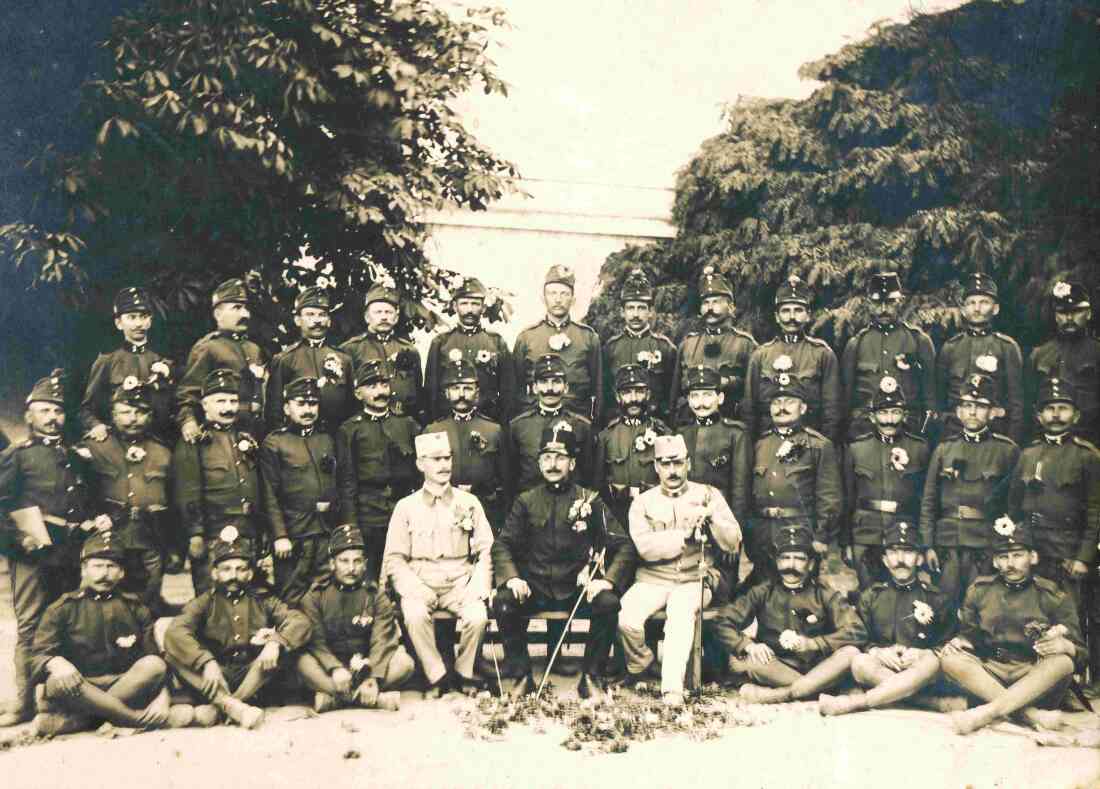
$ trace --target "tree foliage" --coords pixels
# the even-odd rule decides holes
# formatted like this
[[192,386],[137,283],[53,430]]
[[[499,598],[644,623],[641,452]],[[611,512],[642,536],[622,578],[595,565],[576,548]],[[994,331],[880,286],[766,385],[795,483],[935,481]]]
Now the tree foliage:
[[725,272],[733,283],[740,322],[763,340],[773,335],[774,288],[789,274],[798,274],[819,289],[815,331],[838,348],[868,320],[861,294],[870,273],[879,268],[898,270],[913,295],[906,316],[929,329],[937,341],[956,327],[959,274],[979,270],[995,275],[1002,288],[1001,320],[1025,344],[1037,342],[1045,325],[1044,296],[1054,272],[1069,272],[1095,288],[1100,167],[1096,127],[1100,79],[1100,4],[1094,0],[1019,0],[1008,3],[976,1],[946,13],[914,16],[907,24],[877,24],[863,40],[802,68],[800,75],[823,83],[806,100],[739,99],[725,109],[726,131],[706,142],[678,176],[674,209],[677,238],[649,247],[629,247],[606,260],[601,276],[603,291],[588,316],[606,335],[617,319],[619,286],[626,270],[640,265],[657,280],[661,325],[674,331],[690,328],[697,303],[695,280],[706,264]]
[[[352,309],[336,310],[337,333],[349,334],[359,326],[363,293],[382,272],[393,277],[406,300],[404,329],[432,324],[450,273],[430,267],[422,250],[426,232],[419,219],[426,209],[455,205],[480,210],[507,190],[517,171],[472,137],[450,106],[451,99],[470,89],[506,93],[485,51],[494,28],[506,23],[501,11],[490,8],[470,10],[460,19],[423,0],[156,0],[117,19],[105,46],[114,72],[85,84],[81,109],[96,132],[80,151],[67,155],[48,149],[36,163],[50,181],[50,198],[63,209],[57,222],[23,221],[0,227],[0,241],[11,265],[1,274],[8,286],[52,295],[102,323],[116,288],[137,283],[150,287],[171,327],[172,352],[178,357],[207,325],[195,316],[208,314],[211,286],[229,276],[247,276],[258,294],[261,339],[272,345],[290,340],[288,311],[300,286],[321,283]],[[295,265],[304,243],[316,263]]]

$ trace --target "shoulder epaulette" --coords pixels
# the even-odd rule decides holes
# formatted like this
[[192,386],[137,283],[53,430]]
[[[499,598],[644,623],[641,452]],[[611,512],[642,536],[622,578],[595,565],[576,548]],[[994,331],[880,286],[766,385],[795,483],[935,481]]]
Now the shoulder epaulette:
[[995,432],[991,432],[991,437],[998,440],[1012,444],[1014,446],[1016,446],[1016,443],[1013,439],[1006,435]]
[[826,341],[818,337],[806,335],[805,339],[809,343],[827,348],[831,348]]
[[475,419],[483,421],[495,426],[499,427],[500,423],[496,420],[485,414],[479,412],[475,415]]
[[605,429],[609,429],[621,423],[621,417],[616,417],[609,421]]
[[196,346],[214,339],[218,338],[220,333],[217,329],[214,331],[210,332],[199,339],[195,344]]
[[68,602],[75,601],[83,598],[85,594],[85,589],[79,589],[63,593],[58,599],[59,601]]
[[773,434],[776,432],[774,427],[768,429],[761,433],[758,440],[761,440]]
[[1001,332],[993,332],[994,336],[1006,341],[1018,349],[1020,347],[1018,343],[1015,339],[1008,335]]
[[509,423],[510,425],[523,418],[529,417],[536,413],[536,409],[532,407],[522,411],[512,418]]
[[124,591],[119,591],[119,596],[124,599],[132,603],[143,604],[142,598],[137,594],[133,592],[122,590]]
[[1074,435],[1071,438],[1072,443],[1082,447],[1096,454],[1100,454],[1100,448],[1089,441],[1079,436]]
[[1033,581],[1037,587],[1049,593],[1054,594],[1060,597],[1065,594],[1062,588],[1056,583],[1047,578],[1040,576],[1033,576]]
[[903,431],[904,435],[912,439],[922,443],[928,443],[928,440],[924,437],[920,435],[907,431]]
[[268,435],[273,436],[281,433],[285,433],[289,431],[289,426],[283,425],[271,431]]
[[722,424],[726,426],[734,427],[738,427],[743,430],[748,428],[744,423],[732,418],[727,416],[722,416]]
[[331,586],[333,580],[331,576],[330,576],[315,580],[314,580],[309,589],[309,592],[321,591]]
[[302,340],[300,339],[288,346],[283,350],[273,356],[273,360],[283,358],[291,352],[299,348],[302,344]]
[[872,327],[868,324],[856,332],[852,337],[850,341],[854,341],[857,340],[869,332]]
[[885,581],[875,581],[867,591],[884,591],[890,587],[889,583]]
[[608,344],[616,341],[620,339],[625,335],[621,332],[611,336],[608,340]]
[[932,341],[930,335],[918,325],[903,320],[900,324],[913,332],[918,334]]
[[779,338],[773,337],[773,338],[759,345],[758,349],[766,348],[767,347],[776,344]]
[[687,332],[684,336],[684,339],[688,339],[686,338],[701,336],[701,332],[696,330]]
[[536,328],[540,325],[544,323],[544,319],[541,318],[536,321],[528,325],[521,329],[521,333],[532,330]]
[[367,333],[363,332],[348,338],[342,343],[338,347],[338,349],[341,349],[352,344],[360,341],[366,338],[366,334]]
[[586,330],[595,334],[597,333],[595,329],[591,326],[587,324],[580,322],[576,321],[572,321],[575,325],[582,329]]
[[943,344],[945,346],[952,344],[957,342],[967,335],[964,331],[960,331],[945,340]]
[[864,433],[859,434],[852,439],[851,443],[861,442],[866,440],[875,438],[874,431],[869,431]]
[[812,436],[823,440],[828,441],[825,435],[810,427],[804,425],[803,431]]
[[666,342],[670,345],[674,345],[669,337],[665,335],[651,330],[651,336],[659,340]]
[[756,340],[751,333],[734,326],[732,329],[732,333],[745,338],[756,344]]
[[33,447],[35,443],[32,438],[28,438],[23,441],[13,445],[13,448],[18,449],[23,449]]
[[975,578],[971,583],[972,586],[977,585],[989,585],[997,581],[997,575],[982,575]]

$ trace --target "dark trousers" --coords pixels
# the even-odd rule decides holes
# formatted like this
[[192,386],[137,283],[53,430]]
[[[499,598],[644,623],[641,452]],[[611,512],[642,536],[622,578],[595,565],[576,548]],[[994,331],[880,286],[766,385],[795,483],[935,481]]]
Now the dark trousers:
[[144,548],[138,549],[130,548],[125,551],[123,561],[126,576],[120,585],[123,590],[138,595],[146,606],[156,615],[161,609],[161,591],[164,572],[161,552],[159,548]]
[[[542,595],[535,591],[520,604],[510,590],[500,586],[495,597],[493,612],[500,630],[506,656],[527,660],[527,628],[530,616],[536,613],[550,611],[571,612],[577,600],[576,594],[561,600]],[[606,661],[618,627],[619,596],[612,591],[601,591],[592,602],[582,601],[577,614],[589,619],[589,630],[582,661],[582,671],[592,674]],[[548,657],[560,637],[565,622],[547,621]]]
[[980,548],[935,546],[935,550],[940,562],[941,571],[936,582],[948,601],[953,601],[956,607],[960,606],[971,583],[980,575],[989,575],[993,573],[991,558],[988,551]]
[[314,582],[321,580],[329,574],[328,537],[323,534],[292,539],[293,547],[291,555],[284,559],[274,557],[274,571],[276,592],[279,597],[290,606],[296,606],[310,589]]

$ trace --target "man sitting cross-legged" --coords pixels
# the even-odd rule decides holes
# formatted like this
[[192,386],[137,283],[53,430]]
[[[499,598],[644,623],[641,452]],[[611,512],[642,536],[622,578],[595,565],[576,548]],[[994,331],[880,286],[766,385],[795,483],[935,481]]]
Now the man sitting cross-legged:
[[316,693],[314,707],[320,713],[339,705],[396,710],[401,699],[398,691],[380,692],[381,688],[392,689],[401,687],[413,673],[415,664],[402,645],[393,605],[386,593],[368,579],[364,540],[357,526],[346,524],[332,536],[328,552],[332,559],[332,577],[317,582],[302,602],[302,609],[311,621],[312,633],[307,650],[298,658],[298,673]]
[[1057,709],[1071,681],[1076,663],[1084,661],[1085,651],[1073,598],[1053,582],[1032,574],[1032,567],[1038,562],[1033,534],[1027,524],[1015,524],[1006,516],[997,519],[993,528],[993,563],[998,575],[978,577],[970,586],[959,614],[960,633],[946,645],[940,657],[944,674],[966,691],[987,702],[979,707],[952,714],[952,724],[958,733],[966,734],[1018,712],[1036,728],[1058,728],[1063,721]]
[[263,710],[248,703],[275,676],[285,653],[297,650],[305,645],[310,635],[309,620],[302,612],[290,609],[285,603],[251,586],[254,558],[251,542],[231,526],[226,526],[212,546],[214,588],[191,600],[180,615],[173,619],[165,634],[165,649],[168,662],[184,683],[202,694],[209,703],[195,708],[196,723],[211,726],[219,720],[219,712],[244,728],[254,728],[263,721]]
[[169,722],[169,694],[163,686],[167,668],[156,652],[152,631],[152,617],[138,596],[117,588],[123,577],[122,546],[117,545],[110,531],[95,534],[84,543],[81,556],[81,589],[64,595],[47,609],[37,629],[32,649],[32,676],[42,683],[36,693],[39,713],[34,719],[36,732],[42,737],[88,728],[94,720],[104,719],[115,726],[148,729],[172,725],[188,725],[192,712],[182,705],[174,710]]
[[[811,531],[804,526],[792,525],[778,528],[774,534],[775,578],[760,583],[721,609],[713,627],[714,636],[730,653],[729,669],[768,687],[745,683],[740,688],[741,698],[752,703],[783,703],[812,697],[834,685],[846,675],[865,638],[863,625],[843,594],[817,581],[814,564],[817,560]],[[743,632],[755,620],[759,623],[755,640]]]
[[831,696],[821,693],[819,710],[822,715],[830,716],[891,705],[905,699],[918,706],[944,712],[965,708],[965,702],[960,698],[933,696],[923,690],[939,676],[940,664],[935,650],[954,630],[954,612],[950,609],[946,596],[935,587],[918,580],[917,573],[923,554],[916,527],[904,521],[889,525],[883,536],[883,561],[891,580],[874,583],[860,595],[857,610],[866,629],[870,649],[852,659],[851,670],[853,678],[869,691],[845,696]]

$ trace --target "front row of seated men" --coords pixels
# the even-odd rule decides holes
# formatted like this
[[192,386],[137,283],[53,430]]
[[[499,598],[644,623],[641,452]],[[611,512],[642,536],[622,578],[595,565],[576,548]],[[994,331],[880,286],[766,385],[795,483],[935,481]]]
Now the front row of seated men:
[[[659,485],[634,499],[629,512],[630,540],[597,495],[569,481],[577,447],[566,422],[548,424],[540,445],[543,484],[521,496],[496,544],[477,497],[450,485],[451,451],[446,433],[425,433],[414,442],[425,484],[397,504],[387,536],[384,570],[398,597],[410,641],[433,697],[452,687],[486,687],[475,669],[491,600],[507,646],[503,672],[518,677],[529,672],[522,625],[533,612],[587,605],[592,621],[578,693],[589,695],[617,629],[626,665],[625,683],[636,683],[655,667],[655,656],[645,640],[645,621],[662,609],[667,615],[660,687],[666,704],[681,705],[698,608],[715,602],[718,616],[706,623],[710,638],[729,654],[729,667],[746,700],[763,704],[810,698],[841,683],[849,672],[866,691],[847,696],[820,696],[821,713],[833,715],[892,704],[909,697],[923,706],[952,711],[955,728],[964,734],[1016,713],[1035,726],[1060,726],[1057,708],[1084,652],[1074,601],[1054,584],[1031,573],[1037,559],[1030,527],[1002,518],[995,524],[993,563],[998,575],[978,578],[969,588],[957,623],[946,597],[916,577],[921,555],[916,529],[901,521],[886,532],[883,560],[891,578],[864,591],[857,607],[816,578],[814,533],[798,523],[773,530],[774,566],[761,573],[762,581],[731,599],[715,591],[731,585],[718,569],[720,555],[739,552],[742,530],[717,489],[688,480],[690,461],[682,436],[658,436],[653,449]],[[87,539],[81,555],[81,588],[50,605],[34,638],[33,659],[39,734],[54,734],[86,727],[95,719],[123,727],[212,725],[224,717],[248,729],[261,723],[263,690],[283,670],[294,670],[315,694],[316,710],[349,705],[395,709],[397,689],[411,677],[415,664],[402,645],[393,605],[384,591],[367,579],[363,538],[358,529],[347,525],[330,539],[331,573],[294,610],[253,582],[252,542],[228,526],[211,545],[213,587],[190,602],[166,629],[163,658],[158,655],[152,616],[137,596],[121,591],[121,553],[109,530]],[[446,609],[457,618],[458,652],[451,675],[436,643],[432,613]],[[972,709],[931,692],[941,673],[985,704]],[[196,704],[173,704],[165,683],[170,668]],[[745,632],[754,620],[759,624],[754,638]],[[493,568],[499,587],[491,595]]]

